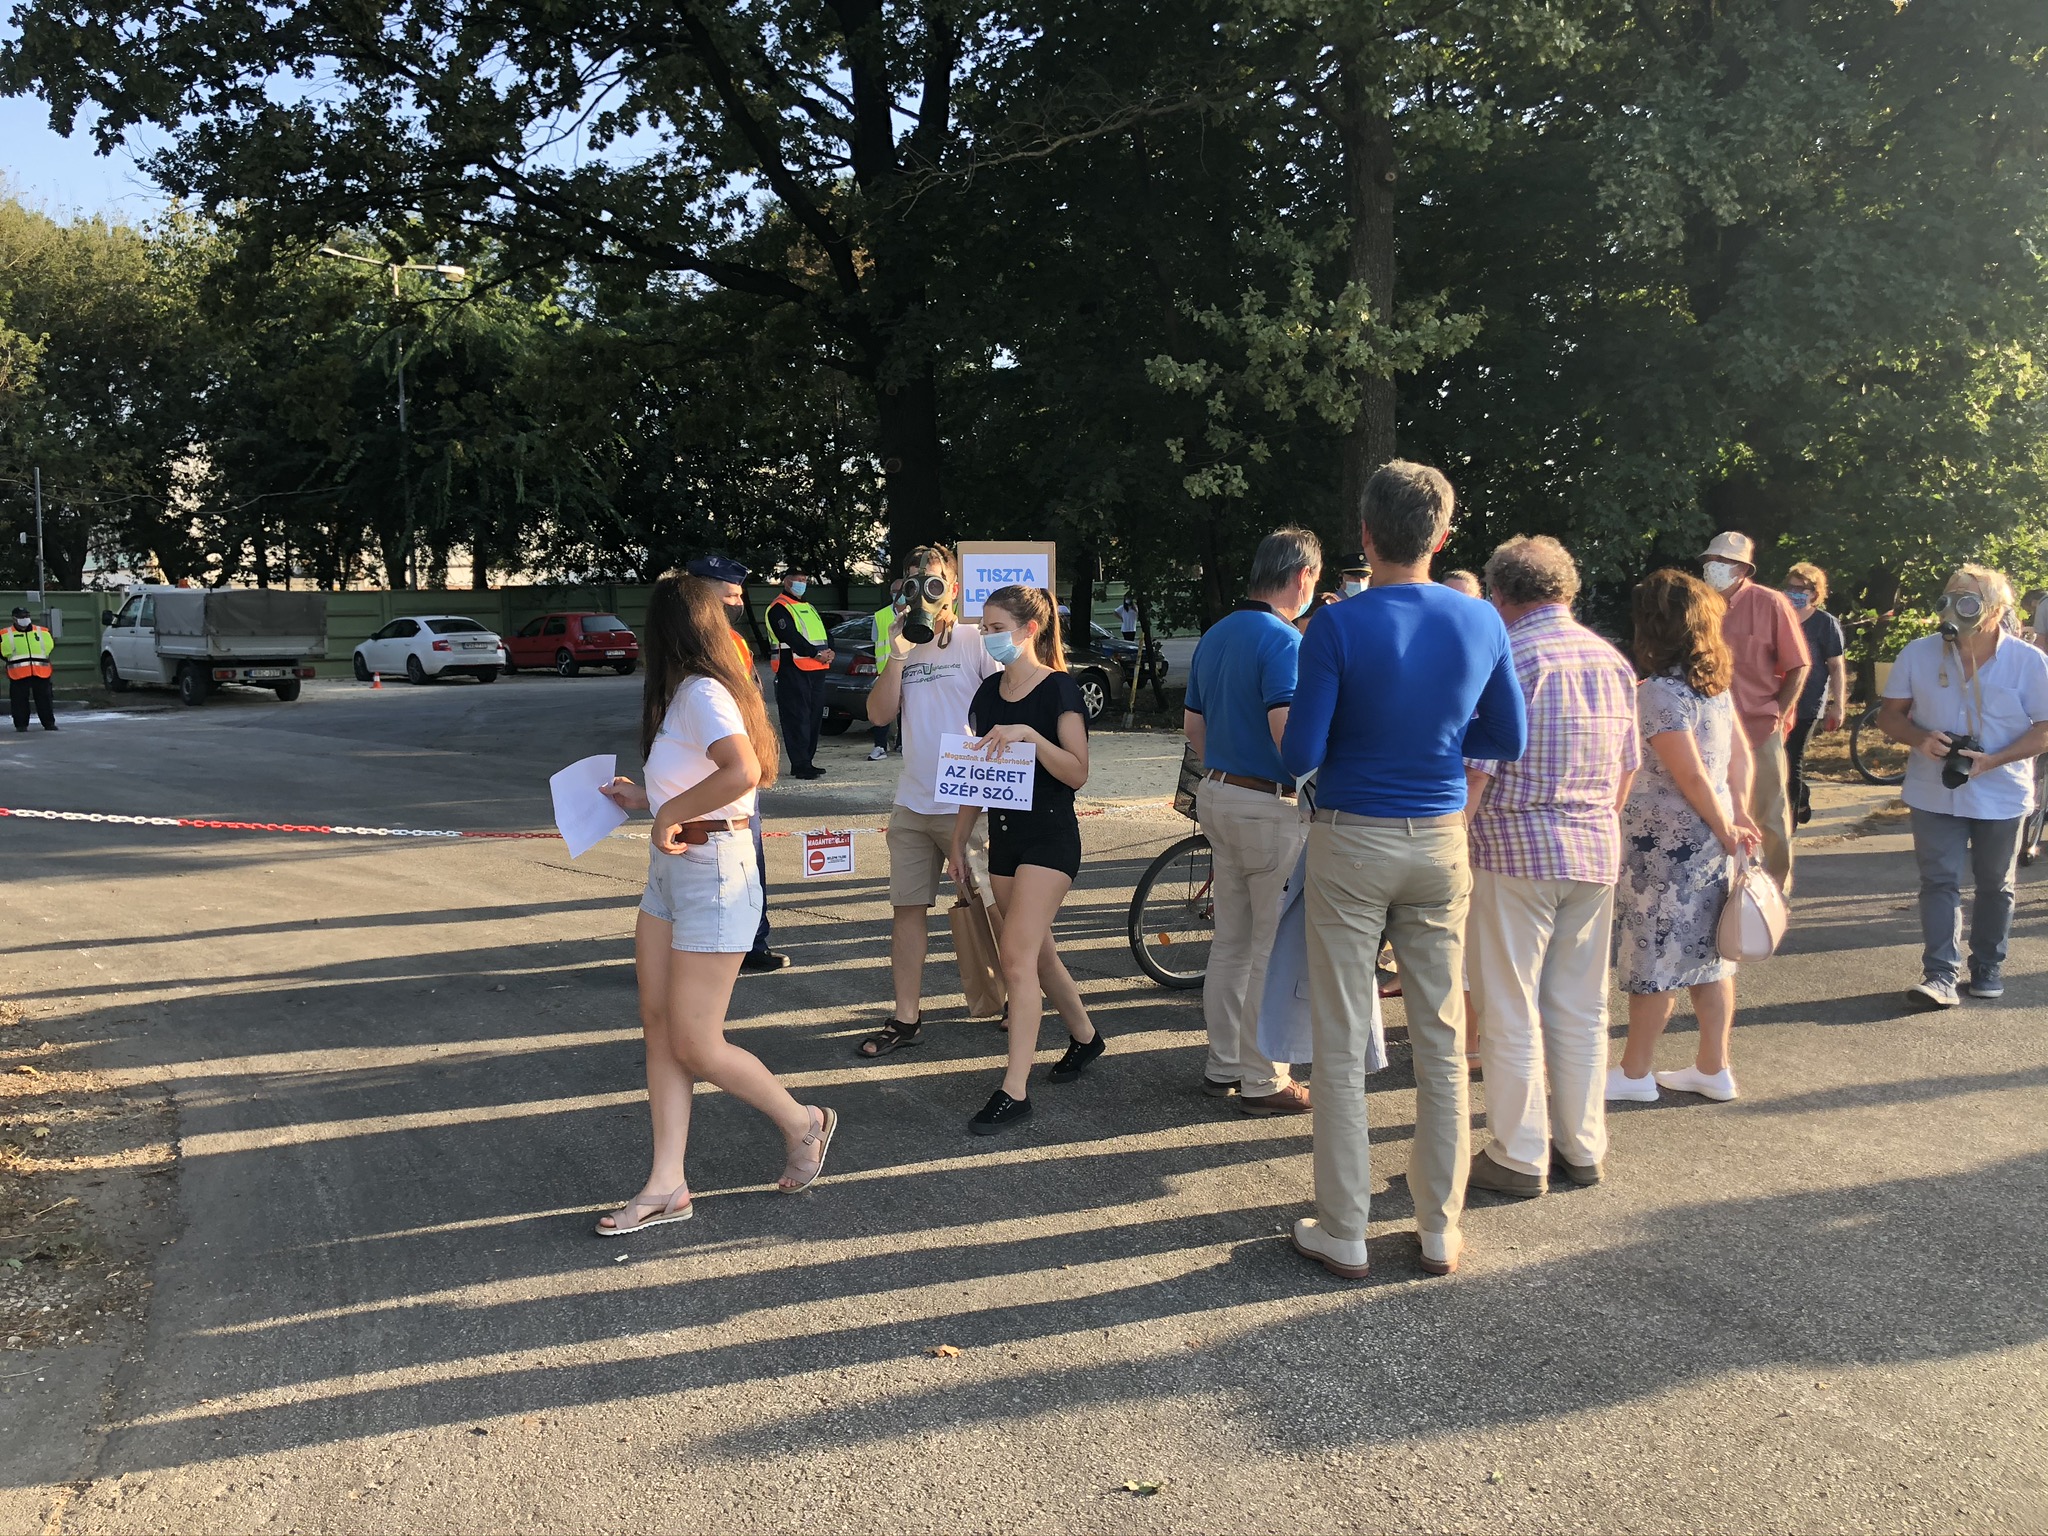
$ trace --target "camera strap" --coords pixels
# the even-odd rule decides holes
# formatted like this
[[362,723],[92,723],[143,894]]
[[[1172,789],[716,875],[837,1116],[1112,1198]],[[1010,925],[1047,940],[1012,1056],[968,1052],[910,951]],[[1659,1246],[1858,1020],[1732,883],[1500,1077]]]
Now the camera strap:
[[[1965,718],[1963,722],[1965,733],[1982,739],[1984,712],[1981,678],[1982,665],[1969,667],[1956,640],[1944,640],[1944,661],[1938,681],[1941,687],[1947,687],[1947,663],[1949,655],[1953,651],[1961,682],[1967,686],[1961,701]],[[1998,650],[1994,645],[1993,660]]]

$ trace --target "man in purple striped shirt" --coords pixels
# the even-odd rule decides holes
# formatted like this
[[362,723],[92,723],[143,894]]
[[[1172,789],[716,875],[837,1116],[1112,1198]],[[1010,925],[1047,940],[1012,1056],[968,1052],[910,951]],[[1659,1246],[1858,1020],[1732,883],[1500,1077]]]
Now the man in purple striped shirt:
[[1604,1091],[1611,923],[1621,852],[1618,814],[1640,762],[1633,670],[1617,650],[1570,616],[1580,581],[1573,559],[1555,539],[1515,538],[1497,548],[1485,569],[1487,588],[1507,627],[1513,663],[1528,709],[1528,746],[1519,762],[1468,761],[1468,827],[1474,882],[1467,931],[1469,973],[1493,1142],[1471,1158],[1470,1186],[1527,1198],[1545,1193],[1553,1156],[1574,1185],[1598,1183],[1606,1150]]

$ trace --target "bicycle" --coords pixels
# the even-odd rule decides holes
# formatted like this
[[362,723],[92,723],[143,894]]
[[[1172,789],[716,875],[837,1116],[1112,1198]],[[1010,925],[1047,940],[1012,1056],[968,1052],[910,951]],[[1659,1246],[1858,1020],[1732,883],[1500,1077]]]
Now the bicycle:
[[1208,838],[1198,832],[1176,842],[1155,858],[1141,877],[1130,904],[1127,925],[1130,947],[1141,969],[1160,985],[1178,990],[1199,988],[1205,977],[1214,925],[1213,864]]
[[1871,707],[1854,721],[1850,728],[1849,751],[1852,764],[1861,778],[1867,783],[1883,786],[1899,785],[1904,781],[1908,750],[1878,729],[1877,718],[1882,707],[1881,703]]

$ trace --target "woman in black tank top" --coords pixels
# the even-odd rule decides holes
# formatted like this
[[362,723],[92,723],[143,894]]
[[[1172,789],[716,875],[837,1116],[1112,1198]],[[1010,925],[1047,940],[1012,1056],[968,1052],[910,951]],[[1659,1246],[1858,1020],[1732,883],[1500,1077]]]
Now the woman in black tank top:
[[[981,624],[983,642],[1005,670],[983,682],[970,709],[970,726],[995,754],[1010,743],[1029,743],[1037,754],[1030,811],[992,811],[989,864],[1003,921],[1001,963],[1008,994],[1009,1060],[1002,1084],[969,1125],[974,1134],[994,1134],[1031,1116],[1028,1086],[1045,996],[1049,995],[1071,1038],[1066,1052],[1047,1077],[1050,1082],[1070,1082],[1104,1052],[1104,1044],[1055,948],[1051,926],[1080,866],[1080,841],[1074,794],[1087,780],[1089,768],[1087,720],[1078,688],[1067,674],[1054,604],[1042,588],[1000,588],[985,600]],[[980,808],[962,807],[954,833],[951,876],[965,890],[966,848]]]

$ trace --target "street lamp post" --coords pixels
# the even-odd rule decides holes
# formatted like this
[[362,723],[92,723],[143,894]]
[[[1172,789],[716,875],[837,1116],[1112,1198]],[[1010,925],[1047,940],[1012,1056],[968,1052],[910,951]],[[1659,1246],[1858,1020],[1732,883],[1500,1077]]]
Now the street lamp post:
[[[402,443],[400,470],[404,523],[406,571],[409,590],[416,580],[411,483],[409,459],[409,431],[406,408],[404,339],[401,331],[397,343],[397,413]],[[435,274],[452,283],[464,282],[468,276],[467,269],[461,265],[382,261],[342,251],[330,245],[318,247],[318,255],[386,269],[390,275],[393,297],[400,297],[399,276],[401,272],[419,272]]]

